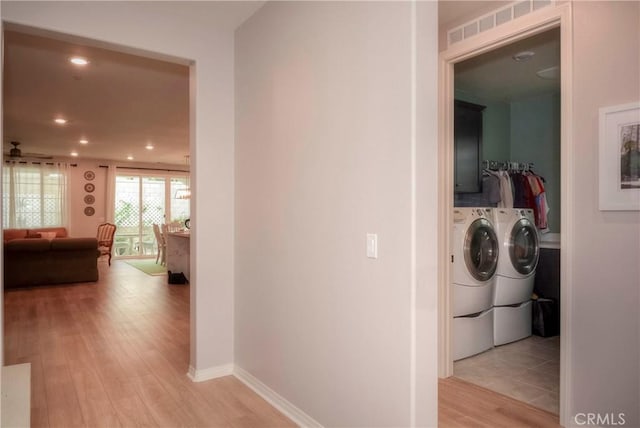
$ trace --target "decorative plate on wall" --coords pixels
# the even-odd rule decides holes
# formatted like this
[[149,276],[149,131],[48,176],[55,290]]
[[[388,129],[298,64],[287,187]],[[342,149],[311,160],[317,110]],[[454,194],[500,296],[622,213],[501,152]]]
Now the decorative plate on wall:
[[93,216],[95,212],[95,209],[93,207],[87,206],[89,207],[85,207],[84,212],[85,215],[88,216]]
[[91,183],[86,183],[84,187],[84,190],[89,193],[92,193],[95,189],[95,185]]
[[84,172],[84,178],[89,181],[91,181],[95,178],[95,174],[93,171],[89,170]]
[[94,196],[89,194],[90,195],[85,195],[84,200],[85,203],[90,205],[94,203],[95,202],[95,198]]

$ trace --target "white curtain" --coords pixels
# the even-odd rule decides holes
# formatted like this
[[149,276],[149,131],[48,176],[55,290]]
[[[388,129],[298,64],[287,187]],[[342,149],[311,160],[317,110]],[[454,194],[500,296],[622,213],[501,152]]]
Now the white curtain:
[[117,167],[114,165],[109,165],[107,170],[106,191],[106,221],[110,223],[115,224],[115,191],[116,185]]
[[56,226],[68,227],[69,211],[68,196],[68,165],[63,163],[48,164],[42,163],[8,163],[3,169],[3,228],[32,228]]

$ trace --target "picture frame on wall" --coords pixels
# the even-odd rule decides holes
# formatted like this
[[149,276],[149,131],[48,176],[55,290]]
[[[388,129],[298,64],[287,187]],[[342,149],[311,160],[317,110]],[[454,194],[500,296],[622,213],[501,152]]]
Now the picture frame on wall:
[[600,108],[599,113],[599,208],[603,211],[640,211],[640,102]]

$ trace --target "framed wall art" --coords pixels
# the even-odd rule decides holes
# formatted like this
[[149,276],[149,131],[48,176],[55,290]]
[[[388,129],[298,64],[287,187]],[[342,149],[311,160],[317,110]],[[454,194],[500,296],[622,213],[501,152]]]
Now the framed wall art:
[[602,108],[599,111],[599,208],[603,211],[631,211],[640,210],[640,102]]

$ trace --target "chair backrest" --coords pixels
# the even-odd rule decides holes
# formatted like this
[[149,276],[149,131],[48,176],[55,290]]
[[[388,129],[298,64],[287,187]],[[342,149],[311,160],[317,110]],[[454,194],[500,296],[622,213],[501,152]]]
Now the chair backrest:
[[182,230],[184,226],[182,222],[171,222],[167,224],[166,224],[168,232],[175,232],[182,231]]
[[98,245],[101,246],[111,247],[113,243],[113,240],[116,229],[116,225],[109,223],[105,223],[98,226],[97,235]]
[[156,240],[158,245],[163,245],[164,241],[165,240],[163,235],[160,230],[160,226],[159,228],[158,224],[153,224],[153,229]]

